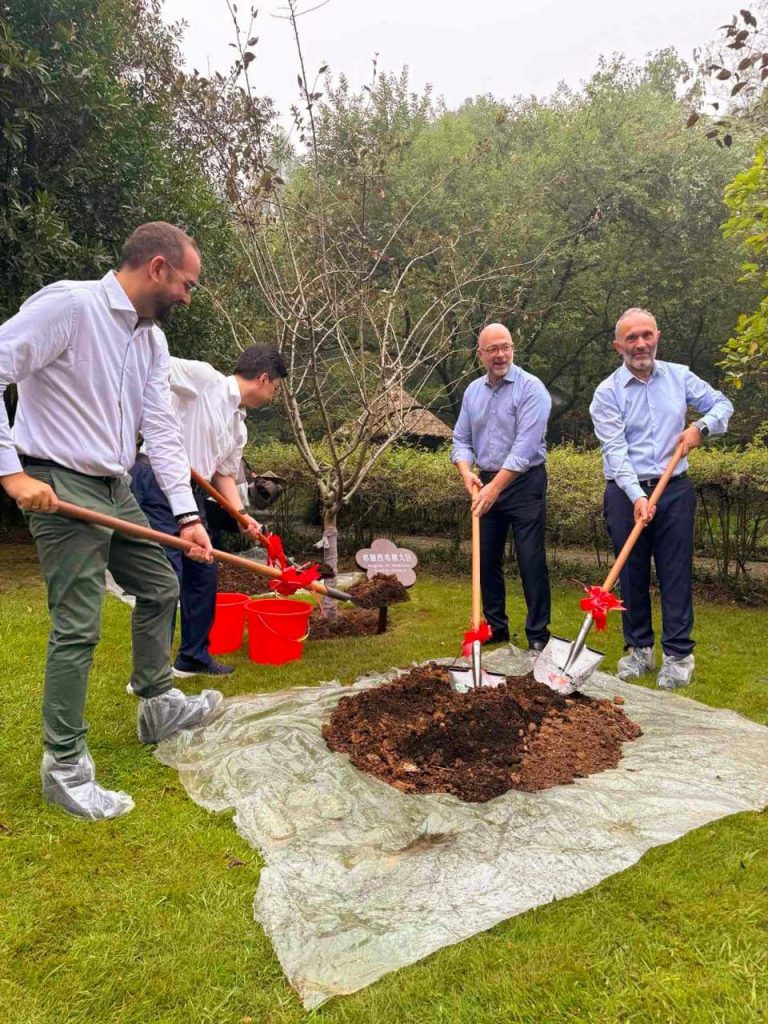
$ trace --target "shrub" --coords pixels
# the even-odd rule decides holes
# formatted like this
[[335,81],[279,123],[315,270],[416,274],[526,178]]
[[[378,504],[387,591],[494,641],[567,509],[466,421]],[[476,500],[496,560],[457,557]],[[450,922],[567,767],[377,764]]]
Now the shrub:
[[[431,452],[400,446],[387,452],[343,511],[339,521],[343,551],[364,546],[375,536],[401,537],[411,535],[451,539],[455,548],[469,535],[467,500],[462,482],[450,463],[447,449]],[[768,558],[768,447],[760,436],[744,450],[728,450],[715,445],[695,451],[689,468],[698,496],[695,536],[697,554],[713,558],[721,580],[735,580],[747,572],[747,562]],[[550,450],[548,462],[548,540],[555,553],[559,547],[592,547],[600,562],[608,547],[602,515],[603,478],[600,452],[563,445]],[[274,529],[289,535],[295,523],[312,521],[315,499],[313,479],[293,445],[273,442],[248,449],[248,460],[261,470],[270,469],[286,477],[289,487],[275,509],[272,519]]]

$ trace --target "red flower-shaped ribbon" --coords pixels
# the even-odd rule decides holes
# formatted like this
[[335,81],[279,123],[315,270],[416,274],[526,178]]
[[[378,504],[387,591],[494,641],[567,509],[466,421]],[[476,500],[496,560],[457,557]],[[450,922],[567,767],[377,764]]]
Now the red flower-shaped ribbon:
[[284,596],[291,596],[299,590],[320,579],[319,568],[317,564],[313,564],[302,571],[291,566],[283,569],[281,577],[270,582],[269,588],[275,592]]
[[268,562],[270,566],[279,565],[281,569],[285,570],[287,566],[287,561],[280,536],[274,533],[270,534],[264,534],[264,545],[267,552]]
[[615,610],[622,611],[626,610],[622,603],[613,593],[606,591],[601,586],[590,586],[584,588],[589,596],[580,600],[581,609],[591,614],[597,631],[605,631],[607,626],[607,612]]
[[465,632],[461,651],[462,657],[467,657],[471,654],[472,646],[475,640],[482,642],[491,638],[492,634],[492,629],[485,620],[481,620],[479,627]]

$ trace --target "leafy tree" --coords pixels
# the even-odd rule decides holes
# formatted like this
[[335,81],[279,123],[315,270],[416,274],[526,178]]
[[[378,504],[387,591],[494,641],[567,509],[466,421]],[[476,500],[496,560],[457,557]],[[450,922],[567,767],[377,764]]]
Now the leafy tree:
[[[142,221],[161,218],[186,226],[197,238],[204,253],[215,252],[218,256],[207,268],[209,278],[232,281],[232,229],[227,208],[211,188],[195,152],[195,138],[179,118],[174,87],[181,63],[177,30],[163,24],[158,0],[0,0],[0,317],[11,315],[28,294],[56,278],[88,278],[104,273],[114,262],[123,239]],[[227,321],[210,296],[205,294],[190,317],[181,316],[170,334],[177,351],[203,357],[234,351]]]
[[[480,145],[480,159],[465,164],[444,188],[432,194],[430,210],[422,215],[460,233],[468,251],[483,245],[494,262],[532,268],[532,272],[507,277],[504,289],[478,291],[469,332],[456,337],[454,359],[441,364],[442,384],[472,370],[476,328],[489,319],[503,319],[517,337],[517,360],[544,380],[556,399],[550,428],[553,438],[592,439],[587,409],[593,387],[616,363],[610,342],[617,315],[629,305],[648,305],[660,317],[666,357],[688,363],[704,376],[716,378],[719,352],[742,302],[752,293],[747,283],[734,287],[738,263],[735,244],[721,235],[722,189],[745,158],[743,145],[719,149],[684,128],[685,108],[676,95],[688,71],[672,53],[661,53],[639,68],[620,60],[604,63],[579,94],[562,87],[549,101],[521,100],[508,106],[485,96],[436,119],[417,136],[399,172],[417,187],[435,177],[439,167]],[[457,410],[461,387],[442,408],[448,416]]]
[[722,46],[717,50],[710,50],[701,58],[701,93],[709,86],[719,87],[721,93],[702,110],[693,110],[688,122],[720,146],[730,147],[737,139],[754,146],[754,156],[751,166],[737,174],[725,189],[725,201],[730,215],[723,228],[725,236],[738,242],[747,257],[741,268],[741,280],[752,285],[755,292],[755,303],[749,312],[740,312],[733,335],[725,345],[723,365],[733,386],[742,390],[742,402],[753,409],[752,426],[756,426],[765,414],[762,388],[768,375],[768,235],[766,228],[768,213],[768,185],[765,150],[768,146],[768,96],[765,85],[768,75],[768,3],[762,1],[751,10],[742,8],[722,30]]

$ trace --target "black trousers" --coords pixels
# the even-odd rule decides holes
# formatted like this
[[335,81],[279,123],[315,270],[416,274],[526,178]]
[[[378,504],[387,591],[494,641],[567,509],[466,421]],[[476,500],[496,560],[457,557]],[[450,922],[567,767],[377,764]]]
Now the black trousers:
[[[627,647],[652,647],[654,643],[650,590],[651,558],[653,557],[660,590],[662,613],[662,648],[667,655],[686,656],[695,648],[690,636],[693,625],[692,572],[694,515],[696,498],[694,486],[687,477],[677,477],[670,481],[657,506],[654,518],[641,534],[619,578],[622,601],[627,609],[622,615],[624,640]],[[604,495],[604,515],[615,553],[619,552],[634,525],[633,504],[617,484],[609,480]],[[653,488],[649,485],[643,488],[649,496]]]
[[[551,597],[545,547],[545,530],[547,475],[545,467],[541,465],[528,470],[502,491],[493,507],[480,518],[481,568],[481,584],[484,617],[495,633],[508,633],[509,625],[506,609],[506,596],[503,569],[503,558],[508,534],[511,527],[527,608],[525,631],[529,644],[545,642],[549,639],[549,625],[551,613]],[[493,473],[481,473],[484,483],[492,479]]]

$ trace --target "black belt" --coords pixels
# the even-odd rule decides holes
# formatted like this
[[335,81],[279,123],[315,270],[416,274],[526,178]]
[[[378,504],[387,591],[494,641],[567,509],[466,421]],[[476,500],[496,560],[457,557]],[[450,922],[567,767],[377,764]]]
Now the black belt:
[[[482,482],[486,484],[492,480],[502,470],[484,470],[480,469],[478,474]],[[543,464],[537,464],[536,466],[533,466],[528,470],[524,472],[528,473],[536,470],[545,468]],[[520,474],[521,476],[526,474]]]
[[[644,487],[653,487],[657,485],[662,478],[660,477],[654,477],[656,478],[651,478],[639,480],[640,485]],[[670,483],[676,480],[686,479],[688,475],[686,470],[684,472],[672,477]]]
[[91,479],[110,481],[121,479],[121,477],[109,474],[88,474],[52,460],[35,457],[24,454],[20,454],[20,460],[23,467],[35,466],[52,469],[61,470]]
[[146,454],[141,452],[136,455],[136,462],[149,466],[151,465],[150,460]]

